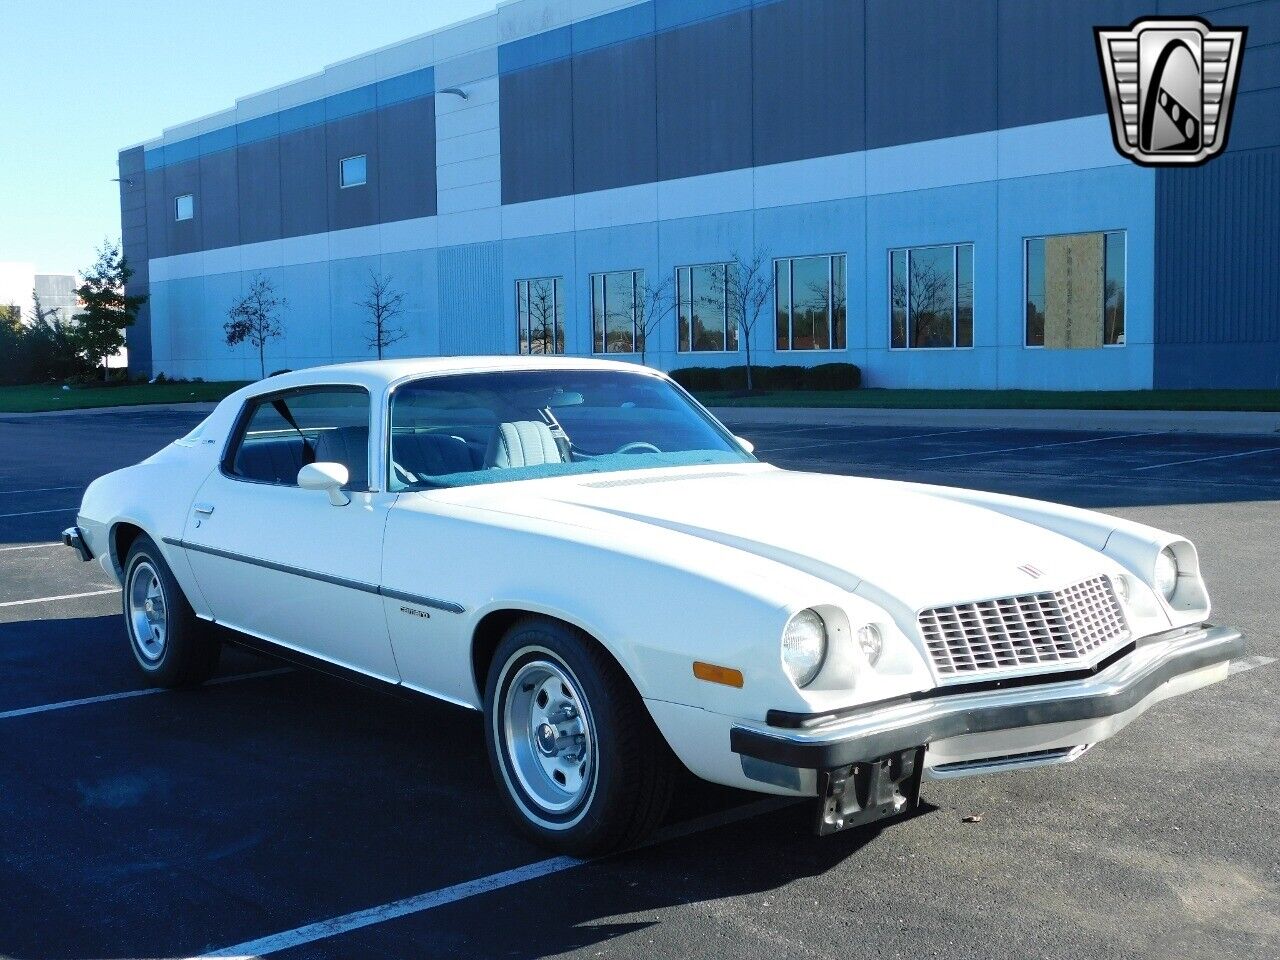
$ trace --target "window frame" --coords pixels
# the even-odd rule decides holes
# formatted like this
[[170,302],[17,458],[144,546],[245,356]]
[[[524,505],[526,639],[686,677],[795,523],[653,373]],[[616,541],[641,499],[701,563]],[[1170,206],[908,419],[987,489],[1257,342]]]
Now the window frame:
[[[589,274],[590,286],[590,304],[592,335],[592,356],[637,355],[641,352],[637,345],[643,333],[639,328],[639,315],[643,308],[642,279],[645,273],[645,267],[598,271]],[[630,274],[632,291],[631,319],[632,335],[630,351],[609,351],[608,346],[608,294],[607,280],[602,280],[602,295],[604,314],[603,321],[603,335],[598,345],[596,340],[595,307],[595,283],[597,278],[606,278],[615,274]]]
[[[975,349],[976,341],[976,314],[977,258],[975,241],[968,240],[892,247],[887,250],[888,280],[888,339],[890,352],[909,352],[915,350],[942,351],[946,350],[967,351]],[[911,251],[947,248],[952,248],[952,344],[940,346],[916,346],[911,343],[911,318],[909,298]],[[963,245],[972,249],[970,258],[973,289],[970,295],[974,315],[971,319],[970,342],[967,346],[958,345],[959,315],[959,286],[960,282],[959,251]],[[895,346],[893,342],[893,257],[895,253],[905,253],[907,289],[904,320],[905,324],[906,342],[903,346]]]
[[[565,277],[561,275],[522,278],[516,279],[516,325],[517,355],[546,356],[564,356],[567,352],[567,344],[565,338],[565,314],[563,294],[565,287]],[[553,308],[552,353],[535,353],[531,350],[523,350],[525,329],[521,323],[521,286],[524,285],[524,297],[523,302],[526,307],[525,322],[529,331],[528,343],[532,346],[532,320],[529,306],[532,302],[530,291],[532,284],[549,282],[552,286]]]
[[[774,257],[772,261],[773,277],[773,332],[771,343],[773,352],[781,354],[843,354],[849,352],[848,319],[848,254],[844,252],[831,252]],[[788,343],[794,343],[794,260],[814,259],[823,257],[828,258],[828,332],[829,342],[834,341],[835,321],[835,301],[834,260],[838,257],[845,258],[845,344],[839,347],[831,346],[824,348],[797,348],[793,346],[782,348],[777,347],[777,308],[778,304],[777,265],[784,260],[793,266],[789,267]]]
[[[1078,349],[1122,349],[1128,345],[1128,331],[1127,292],[1130,263],[1128,255],[1128,229],[1124,227],[1025,235],[1021,240],[1022,261],[1021,338],[1023,350],[1070,349],[1028,343],[1028,329],[1025,305],[1029,302],[1029,243],[1036,240],[1046,240],[1052,237],[1065,237],[1101,234],[1104,238],[1103,271],[1103,301],[1100,319],[1103,343],[1099,347]],[[1106,237],[1110,234],[1120,234],[1124,243],[1124,259],[1123,288],[1126,295],[1125,342],[1110,344],[1105,342],[1106,307],[1105,294],[1106,270]]]
[[234,481],[281,489],[302,489],[295,483],[285,484],[245,477],[234,472],[234,460],[252,417],[252,413],[263,404],[299,394],[323,392],[361,393],[365,396],[368,404],[369,442],[370,446],[369,455],[368,486],[364,488],[345,487],[349,492],[368,493],[378,492],[378,488],[373,486],[374,470],[373,453],[380,447],[373,440],[375,415],[373,394],[369,388],[361,384],[334,382],[336,383],[305,384],[262,393],[247,397],[238,412],[219,460],[219,470],[224,477]]
[[[175,222],[186,222],[193,221],[195,216],[195,212],[194,193],[188,193],[174,196],[174,212]],[[180,215],[179,203],[183,200],[190,200],[190,214],[185,217]]]
[[[729,314],[728,271],[736,266],[732,261],[708,261],[674,266],[675,292],[675,311],[677,342],[677,353],[681,354],[710,356],[738,354],[742,352],[740,330],[736,339],[738,346],[732,349],[728,349],[730,320]],[[724,321],[723,328],[725,348],[718,350],[698,350],[693,347],[692,315],[690,319],[690,346],[687,350],[680,347],[680,311],[682,302],[680,298],[680,271],[690,271],[690,285],[692,298],[692,270],[708,267],[718,267],[725,270],[724,281]],[[690,304],[692,314],[692,300]]]
[[[368,185],[368,156],[365,152],[364,154],[357,154],[344,157],[339,160],[339,185],[340,189],[350,189]],[[350,161],[359,159],[364,159],[364,179],[358,182],[354,182],[350,183],[346,182],[346,164]]]

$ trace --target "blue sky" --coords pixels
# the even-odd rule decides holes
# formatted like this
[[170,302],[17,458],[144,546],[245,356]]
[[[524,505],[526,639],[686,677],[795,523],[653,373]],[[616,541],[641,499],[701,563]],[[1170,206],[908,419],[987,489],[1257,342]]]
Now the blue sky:
[[74,272],[89,264],[104,238],[119,238],[116,158],[119,148],[157,136],[163,128],[233,106],[236,98],[315,72],[327,64],[494,9],[496,0],[115,0],[0,0],[3,47],[0,71],[0,260],[34,262],[37,272]]

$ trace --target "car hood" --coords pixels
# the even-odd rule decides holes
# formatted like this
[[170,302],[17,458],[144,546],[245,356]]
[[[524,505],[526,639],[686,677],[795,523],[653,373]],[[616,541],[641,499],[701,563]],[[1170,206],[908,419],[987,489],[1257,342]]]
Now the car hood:
[[1094,550],[1048,529],[976,506],[945,499],[901,482],[751,468],[672,473],[642,472],[548,484],[536,503],[502,503],[500,510],[546,516],[588,526],[593,512],[672,530],[777,562],[875,600],[890,598],[913,609],[1055,589],[1114,569],[1114,563]]

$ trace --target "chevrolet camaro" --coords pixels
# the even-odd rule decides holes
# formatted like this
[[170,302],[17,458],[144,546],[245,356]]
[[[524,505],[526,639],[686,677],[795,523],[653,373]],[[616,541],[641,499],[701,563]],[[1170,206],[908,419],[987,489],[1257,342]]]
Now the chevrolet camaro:
[[516,822],[538,840],[579,855],[638,843],[664,815],[681,765],[709,782],[814,801],[816,830],[823,834],[907,813],[918,803],[921,781],[1070,762],[1162,700],[1223,679],[1243,648],[1239,632],[1207,623],[1211,606],[1194,545],[1180,536],[1095,512],[967,489],[789,471],[765,463],[665,374],[624,362],[546,357],[398,360],[329,366],[272,376],[229,395],[196,429],[144,461],[94,480],[64,541],[121,582],[126,636],[141,672],[160,687],[196,686],[214,675],[223,643],[243,644],[312,667],[480,711],[496,784]]

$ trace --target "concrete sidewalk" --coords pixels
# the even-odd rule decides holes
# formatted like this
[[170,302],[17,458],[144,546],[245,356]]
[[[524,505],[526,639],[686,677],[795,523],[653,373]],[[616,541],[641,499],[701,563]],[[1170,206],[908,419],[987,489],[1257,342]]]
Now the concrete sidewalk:
[[1140,432],[1174,432],[1273,436],[1280,433],[1280,412],[1087,410],[810,408],[753,407],[716,407],[711,410],[719,419],[736,427],[792,425],[799,426],[898,426],[967,429],[1023,429]]

